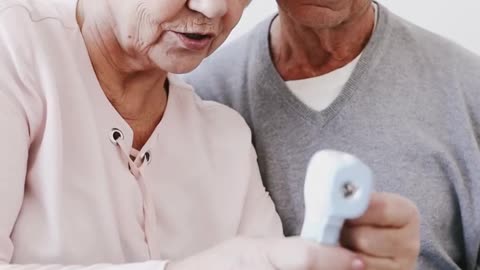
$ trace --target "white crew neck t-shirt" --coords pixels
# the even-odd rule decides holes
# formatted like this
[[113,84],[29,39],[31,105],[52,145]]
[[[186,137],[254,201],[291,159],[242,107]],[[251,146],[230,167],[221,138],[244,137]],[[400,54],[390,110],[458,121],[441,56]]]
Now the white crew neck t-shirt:
[[[286,83],[291,92],[308,107],[316,111],[322,111],[329,107],[340,94],[353,73],[362,55],[361,54],[355,58],[355,59],[345,66],[324,75],[307,79],[287,81]],[[378,12],[377,4],[373,4],[376,13],[375,20],[375,26],[377,22]]]

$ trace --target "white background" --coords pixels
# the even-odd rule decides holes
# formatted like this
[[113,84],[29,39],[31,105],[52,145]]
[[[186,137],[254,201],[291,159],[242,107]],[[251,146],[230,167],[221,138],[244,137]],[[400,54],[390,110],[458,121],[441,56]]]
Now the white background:
[[[394,12],[411,21],[432,31],[447,37],[453,40],[467,48],[480,54],[480,0],[379,0],[379,2],[387,6]],[[232,34],[230,40],[235,39],[243,33],[249,30],[265,17],[274,13],[276,9],[276,5],[274,0],[252,0],[252,2],[246,11],[242,20]]]

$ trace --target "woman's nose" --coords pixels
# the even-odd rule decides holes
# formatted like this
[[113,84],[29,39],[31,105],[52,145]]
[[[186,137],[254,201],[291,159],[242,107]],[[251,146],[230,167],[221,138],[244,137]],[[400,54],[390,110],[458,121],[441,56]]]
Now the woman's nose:
[[201,13],[205,16],[212,19],[214,18],[223,17],[227,12],[228,7],[227,4],[228,0],[189,0],[188,3],[188,7],[192,10]]

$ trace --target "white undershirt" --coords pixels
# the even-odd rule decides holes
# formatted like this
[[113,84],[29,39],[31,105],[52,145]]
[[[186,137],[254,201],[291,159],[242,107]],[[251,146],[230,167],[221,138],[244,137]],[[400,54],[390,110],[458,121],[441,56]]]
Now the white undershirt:
[[[353,73],[360,59],[362,54],[361,54],[347,65],[343,67],[321,76],[300,80],[287,81],[286,84],[293,94],[301,101],[310,108],[316,111],[322,111],[331,105],[337,97],[338,97]],[[376,14],[375,19],[375,26],[377,22],[378,12],[378,8],[376,4],[374,4]]]

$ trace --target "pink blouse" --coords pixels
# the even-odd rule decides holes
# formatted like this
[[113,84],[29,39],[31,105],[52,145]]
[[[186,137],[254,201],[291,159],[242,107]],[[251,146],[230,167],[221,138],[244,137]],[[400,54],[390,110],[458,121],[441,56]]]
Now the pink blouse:
[[[190,87],[171,74],[169,98],[164,117],[144,147],[136,153],[132,148],[132,130],[109,103],[98,83],[75,18],[76,0],[0,0],[0,150],[0,268],[61,270],[66,269],[163,269],[165,260],[174,260],[191,255],[238,235],[253,236],[282,236],[281,224],[272,202],[262,184],[248,127],[237,113],[219,104],[200,100]],[[135,162],[128,157],[137,153]]]

